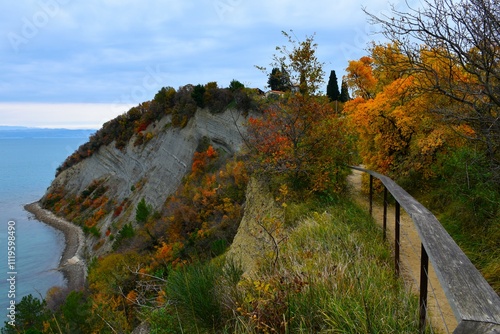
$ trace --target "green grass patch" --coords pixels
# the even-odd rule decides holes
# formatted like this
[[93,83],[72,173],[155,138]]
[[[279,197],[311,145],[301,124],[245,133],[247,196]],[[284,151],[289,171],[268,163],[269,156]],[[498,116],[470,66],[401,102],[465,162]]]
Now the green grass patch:
[[[219,258],[207,263],[199,263],[182,268],[170,274],[166,291],[170,301],[166,307],[170,315],[170,324],[175,323],[185,332],[208,333],[412,333],[418,332],[418,298],[406,291],[402,281],[394,276],[390,246],[382,241],[381,232],[366,212],[347,199],[338,199],[334,205],[323,207],[321,212],[311,212],[311,205],[305,205],[306,217],[300,218],[298,206],[294,207],[292,217],[295,222],[288,232],[288,238],[280,246],[277,266],[261,263],[259,272],[243,276],[237,264]],[[269,255],[269,262],[273,261],[274,255]]]
[[429,183],[426,193],[419,193],[417,197],[427,208],[433,212],[454,240],[483,275],[496,292],[500,293],[500,190],[495,182],[492,182],[492,175],[488,171],[488,160],[479,153],[467,148],[463,148],[441,158],[440,168],[436,170],[437,177]]

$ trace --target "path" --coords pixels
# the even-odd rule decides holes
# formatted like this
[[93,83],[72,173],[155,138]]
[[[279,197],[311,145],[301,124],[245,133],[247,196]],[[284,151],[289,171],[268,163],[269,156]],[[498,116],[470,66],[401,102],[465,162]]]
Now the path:
[[[418,295],[419,291],[420,265],[420,239],[411,219],[401,207],[401,216],[400,220],[401,232],[401,247],[400,251],[401,271],[406,282],[414,292]],[[444,333],[452,333],[457,326],[457,321],[441,287],[431,264],[429,266],[429,280],[428,305],[430,312],[430,321],[435,332]],[[349,182],[351,186],[352,192],[357,202],[368,209],[369,207],[369,196],[361,192],[362,176],[362,171],[353,170],[352,174],[349,177]],[[387,238],[394,244],[394,225],[395,219],[394,206],[389,206],[387,212]],[[383,206],[382,201],[373,200],[373,217],[382,227],[383,221]]]

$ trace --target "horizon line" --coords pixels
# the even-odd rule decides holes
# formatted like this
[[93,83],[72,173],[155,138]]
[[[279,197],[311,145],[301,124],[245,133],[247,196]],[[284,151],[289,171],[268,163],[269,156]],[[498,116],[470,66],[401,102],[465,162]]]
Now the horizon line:
[[3,126],[56,129],[81,130],[97,130],[101,128],[103,124],[130,110],[135,105],[123,103],[82,103],[60,102],[0,102],[0,117]]

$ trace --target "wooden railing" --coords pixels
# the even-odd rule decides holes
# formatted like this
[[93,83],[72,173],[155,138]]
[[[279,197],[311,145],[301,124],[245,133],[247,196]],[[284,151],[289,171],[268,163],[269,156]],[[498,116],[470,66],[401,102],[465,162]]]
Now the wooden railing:
[[457,320],[458,326],[452,333],[459,334],[490,333],[500,333],[500,298],[446,231],[434,215],[391,179],[381,174],[362,168],[353,166],[350,168],[370,174],[370,214],[372,213],[373,203],[373,178],[379,179],[384,186],[384,237],[386,236],[387,220],[387,192],[391,193],[395,201],[395,271],[399,276],[400,266],[400,206],[404,209],[411,218],[419,235],[421,243],[420,286],[420,327],[422,332],[425,328],[427,313],[427,303],[428,265],[430,261]]

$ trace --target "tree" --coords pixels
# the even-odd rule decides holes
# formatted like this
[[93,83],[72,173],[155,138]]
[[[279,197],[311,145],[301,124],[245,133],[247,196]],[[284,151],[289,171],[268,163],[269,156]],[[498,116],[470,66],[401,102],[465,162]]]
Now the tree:
[[460,107],[454,105],[450,108],[432,108],[433,112],[443,117],[451,124],[466,124],[472,127],[476,133],[468,139],[478,143],[489,159],[490,168],[496,182],[500,185],[500,62],[500,6],[497,0],[424,0],[422,9],[408,8],[407,13],[393,7],[389,16],[378,16],[368,13],[372,22],[379,25],[384,36],[397,43],[401,51],[405,55],[409,66],[405,66],[408,73],[421,73],[420,89],[438,94],[458,103]]
[[428,91],[424,92],[418,87],[422,80],[422,73],[409,74],[401,65],[405,63],[404,56],[398,50],[397,45],[389,44],[384,46],[376,46],[372,48],[370,57],[365,56],[358,61],[351,61],[347,70],[356,97],[345,104],[344,111],[351,125],[358,133],[359,152],[366,166],[397,178],[405,177],[417,173],[426,179],[433,175],[439,155],[447,152],[450,148],[463,145],[462,137],[471,133],[471,128],[464,126],[449,125],[438,115],[428,111],[434,108],[449,108],[457,104],[444,97]]
[[268,83],[268,85],[271,90],[282,91],[289,91],[291,86],[290,80],[288,74],[283,70],[278,69],[280,68],[274,67],[271,72],[269,76]]
[[329,81],[328,81],[326,93],[330,100],[331,101],[338,101],[340,97],[340,94],[336,74],[334,70],[332,70],[330,74]]
[[193,99],[192,94],[194,90],[194,86],[189,84],[178,88],[175,98],[175,102],[172,113],[172,124],[179,127],[183,128],[187,123],[192,116],[196,113],[197,107],[196,101]]
[[[287,38],[292,47],[291,51],[287,46],[277,47],[275,48],[281,54],[273,56],[273,62],[271,66],[281,69],[281,73],[285,73],[291,83],[298,86],[300,93],[307,95],[314,95],[323,83],[324,72],[323,67],[324,64],[319,61],[316,56],[316,51],[317,45],[314,41],[314,36],[306,36],[305,41],[299,41],[291,30],[292,35],[282,30],[282,34]],[[259,69],[266,72],[266,67],[256,66]]]
[[205,104],[204,103],[204,95],[206,90],[204,86],[200,84],[194,86],[193,90],[191,94],[192,97],[198,107],[203,108],[204,108]]
[[230,82],[229,89],[233,92],[235,92],[243,89],[244,88],[245,88],[244,84],[234,79]]
[[146,202],[144,198],[142,198],[140,202],[137,204],[136,213],[136,221],[140,223],[145,223],[152,211],[152,209],[151,205],[146,204]]
[[63,322],[65,322],[66,332],[77,333],[86,333],[91,332],[90,320],[94,317],[91,312],[91,302],[85,297],[83,292],[79,291],[72,291],[68,295],[64,304],[61,309],[61,311],[63,318]]
[[6,321],[4,329],[2,329],[2,333],[24,333],[29,331],[31,333],[42,333],[45,321],[49,320],[50,314],[46,308],[46,303],[33,296],[31,294],[23,297],[20,302],[16,304],[15,325],[14,327]]
[[343,78],[341,85],[341,90],[339,98],[339,101],[344,103],[350,100],[350,98],[347,84],[345,80]]
[[271,106],[264,112],[262,117],[249,119],[248,141],[253,153],[252,167],[254,171],[263,177],[270,177],[275,184],[286,183],[291,189],[303,194],[312,193],[329,193],[338,192],[343,189],[346,175],[346,168],[351,150],[349,138],[342,119],[333,110],[325,97],[313,97],[296,94]]
[[153,100],[158,103],[165,108],[169,108],[173,107],[174,103],[174,99],[176,92],[174,88],[170,87],[162,87],[155,95]]
[[361,97],[365,99],[369,99],[375,97],[376,90],[377,80],[374,75],[372,65],[374,61],[372,57],[364,56],[358,60],[354,60],[350,61],[347,69],[348,73],[346,77],[346,83],[353,91],[355,95]]

